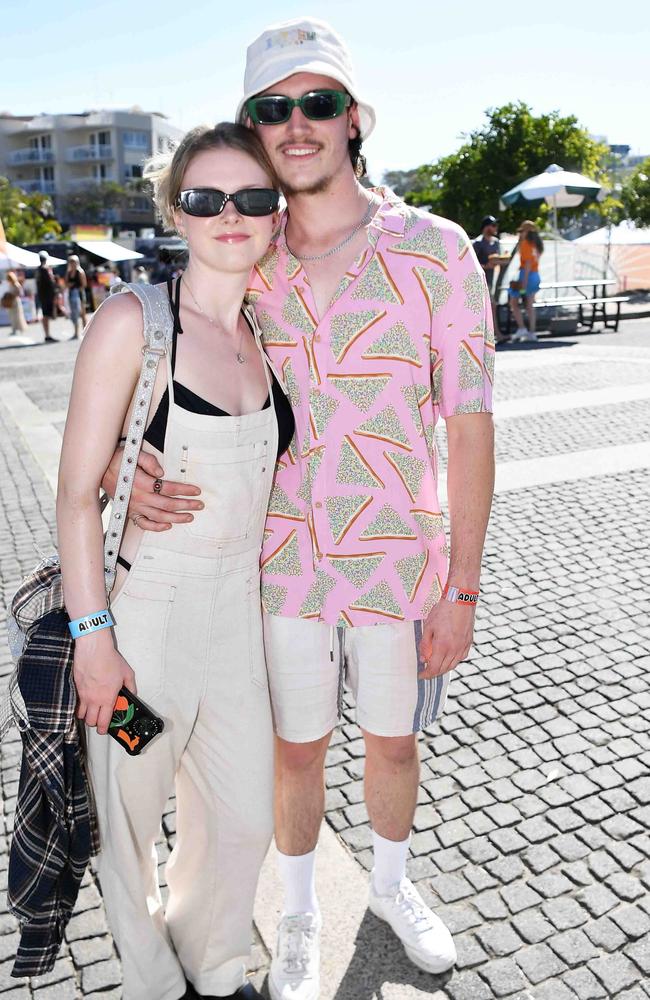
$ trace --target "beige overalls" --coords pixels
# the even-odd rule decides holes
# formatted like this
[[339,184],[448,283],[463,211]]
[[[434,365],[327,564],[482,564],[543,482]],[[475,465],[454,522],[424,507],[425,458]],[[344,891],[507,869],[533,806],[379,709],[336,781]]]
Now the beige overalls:
[[[267,409],[237,417],[192,414],[175,404],[170,357],[167,353],[169,411],[164,450],[164,472],[169,479],[199,484],[205,506],[190,524],[177,524],[163,533],[143,532],[131,569],[112,606],[118,647],[135,672],[139,696],[165,721],[165,731],[138,757],[129,757],[114,740],[89,728],[89,763],[96,796],[102,846],[98,867],[109,923],[122,959],[124,1000],[177,1000],[184,993],[186,976],[200,994],[229,995],[242,984],[251,942],[252,912],[259,871],[272,835],[273,744],[271,714],[264,657],[259,585],[259,556],[279,437],[267,362],[264,366],[271,402]],[[176,787],[176,842],[166,869],[169,897],[165,913],[158,885],[156,842],[165,803]]]

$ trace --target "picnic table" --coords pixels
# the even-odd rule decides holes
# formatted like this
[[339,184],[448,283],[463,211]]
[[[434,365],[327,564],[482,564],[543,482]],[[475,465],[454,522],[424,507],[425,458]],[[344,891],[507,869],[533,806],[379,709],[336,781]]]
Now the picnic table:
[[[540,296],[534,303],[535,310],[552,307],[576,309],[578,324],[592,330],[596,322],[602,322],[604,327],[616,331],[619,325],[621,304],[627,300],[628,296],[608,296],[606,290],[610,286],[618,284],[616,279],[598,278],[580,278],[566,281],[542,282],[539,290]],[[499,309],[506,309],[505,333],[509,335],[512,319],[507,298],[505,302],[499,304]],[[548,291],[554,293],[550,298],[541,294]],[[614,306],[613,310],[608,311],[608,307]],[[507,287],[500,290],[507,292]]]

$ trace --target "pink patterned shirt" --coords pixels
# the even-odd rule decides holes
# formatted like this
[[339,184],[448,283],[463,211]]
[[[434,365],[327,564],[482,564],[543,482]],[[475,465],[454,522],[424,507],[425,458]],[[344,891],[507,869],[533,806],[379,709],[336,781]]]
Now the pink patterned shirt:
[[491,305],[484,276],[465,233],[456,224],[408,206],[380,190],[383,202],[368,228],[368,246],[345,275],[325,315],[318,322],[314,300],[305,271],[286,246],[283,222],[266,256],[257,264],[248,296],[255,306],[265,349],[287,386],[296,419],[296,435],[277,468],[269,507],[262,558],[262,600],[267,613],[306,618],[346,627],[424,618],[440,598],[447,571],[447,545],[437,492],[437,459],[433,432],[439,416],[491,411],[494,352]]

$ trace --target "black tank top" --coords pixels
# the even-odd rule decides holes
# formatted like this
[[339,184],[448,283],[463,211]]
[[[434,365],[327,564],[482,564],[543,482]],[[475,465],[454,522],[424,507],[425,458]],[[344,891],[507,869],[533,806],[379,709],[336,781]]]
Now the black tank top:
[[[178,335],[183,333],[179,315],[181,278],[176,283],[176,295],[172,296],[172,282],[170,278],[167,283],[169,297],[174,321],[171,364],[175,402],[182,408],[193,413],[214,416],[231,416],[227,412],[199,396],[173,378],[175,370]],[[285,452],[291,441],[296,426],[290,402],[272,372],[272,401],[275,408],[278,425],[278,458]],[[164,442],[169,410],[169,392],[166,388],[155,413],[143,436],[146,441],[161,452],[164,450]],[[262,409],[267,409],[272,403],[269,395]],[[254,335],[249,319],[243,311],[246,322]]]

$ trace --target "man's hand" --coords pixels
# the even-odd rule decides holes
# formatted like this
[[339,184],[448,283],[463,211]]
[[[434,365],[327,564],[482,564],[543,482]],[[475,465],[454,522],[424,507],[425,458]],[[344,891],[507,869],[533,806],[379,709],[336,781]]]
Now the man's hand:
[[[168,530],[175,523],[185,523],[193,521],[193,515],[190,511],[203,509],[203,501],[185,498],[196,497],[201,494],[201,489],[194,485],[163,480],[164,471],[154,456],[142,450],[140,453],[128,510],[130,516],[141,515],[137,525],[145,530],[158,531]],[[118,446],[102,479],[102,487],[109,496],[114,497],[116,490],[123,449]],[[156,480],[162,480],[162,488],[158,491],[153,490]]]
[[468,656],[472,644],[475,613],[475,607],[454,603],[441,599],[434,607],[425,621],[420,646],[420,659],[425,668],[417,675],[421,679],[429,679],[446,673],[453,669]]

